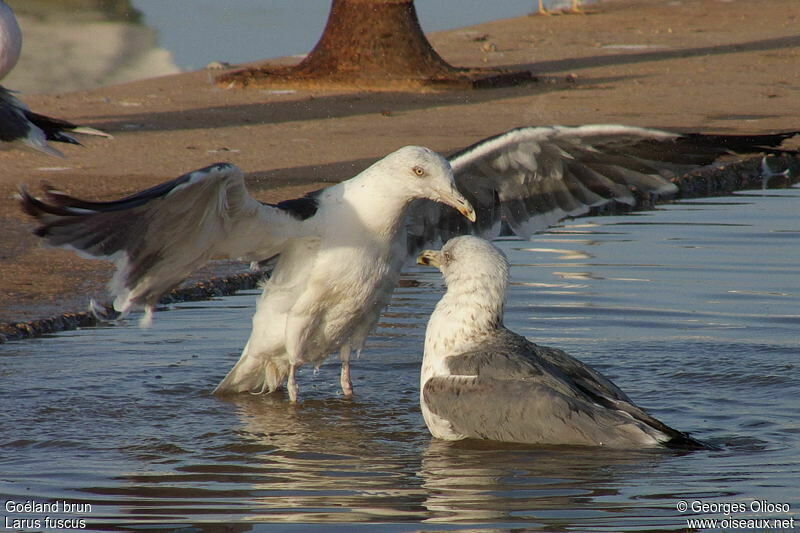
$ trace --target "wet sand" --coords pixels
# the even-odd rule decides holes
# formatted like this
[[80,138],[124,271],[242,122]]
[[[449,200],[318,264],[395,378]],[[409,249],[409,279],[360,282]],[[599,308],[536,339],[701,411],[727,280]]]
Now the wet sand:
[[[26,96],[25,100],[34,110],[103,129],[113,134],[115,139],[87,138],[84,147],[59,146],[69,158],[61,160],[25,151],[0,152],[0,212],[4,230],[0,236],[0,324],[38,319],[85,309],[89,297],[106,301],[104,286],[112,273],[108,263],[82,259],[71,252],[43,249],[30,232],[34,225],[17,207],[12,195],[20,183],[35,189],[43,179],[76,196],[111,200],[214,162],[230,161],[244,168],[252,194],[263,201],[280,201],[349,177],[387,153],[405,144],[421,144],[446,153],[515,126],[609,122],[703,132],[762,132],[797,129],[800,122],[800,14],[796,0],[620,0],[593,5],[587,15],[535,16],[503,20],[428,36],[439,53],[454,65],[523,68],[532,70],[539,81],[514,88],[424,94],[297,91],[292,93],[220,88],[211,81],[216,72],[199,71],[67,94]],[[245,271],[248,265],[226,262],[213,264],[193,277],[194,281]]]

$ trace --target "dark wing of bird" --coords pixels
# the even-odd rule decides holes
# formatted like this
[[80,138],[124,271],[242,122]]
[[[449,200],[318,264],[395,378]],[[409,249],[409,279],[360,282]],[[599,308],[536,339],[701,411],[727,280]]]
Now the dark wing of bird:
[[[599,416],[593,406],[599,406],[600,410],[618,412],[606,424],[619,415],[632,419],[664,434],[668,439],[664,444],[679,447],[703,447],[704,445],[685,434],[666,425],[639,407],[615,384],[596,370],[561,350],[535,344],[502,327],[494,336],[481,343],[481,347],[447,359],[448,367],[452,374],[462,376],[476,376],[475,386],[480,389],[481,384],[492,383],[499,388],[514,388],[523,384],[531,390],[527,393],[543,396],[563,413],[550,415],[558,417],[592,414],[595,418]],[[537,412],[546,411],[541,399],[531,399],[524,401],[525,409]]]
[[[601,209],[646,207],[679,195],[682,188],[692,183],[678,179],[689,172],[713,163],[726,154],[765,153],[796,153],[775,148],[798,132],[761,135],[721,135],[683,134],[644,128],[615,125],[588,125],[576,127],[524,127],[482,140],[450,156],[457,187],[476,209],[477,221],[472,224],[448,207],[424,201],[419,202],[409,223],[409,243],[411,252],[458,235],[471,233],[491,239],[507,229],[524,239],[565,218],[579,216]],[[739,181],[727,186],[731,188],[752,186],[754,181]],[[706,195],[732,191],[715,188]],[[760,166],[755,166],[754,179],[760,174]]]
[[[302,222],[315,200],[309,197],[295,205],[281,207],[260,203],[247,193],[242,172],[234,165],[223,163],[203,168],[119,200],[106,202],[85,201],[46,187],[44,200],[35,198],[23,188],[20,193],[21,207],[41,224],[34,232],[50,245],[74,250],[85,256],[114,260],[117,269],[110,285],[117,310],[124,313],[136,305],[152,309],[163,294],[212,258],[234,258],[253,261],[264,260],[276,255],[288,239],[302,235]],[[302,207],[304,213],[298,214],[296,207]]]

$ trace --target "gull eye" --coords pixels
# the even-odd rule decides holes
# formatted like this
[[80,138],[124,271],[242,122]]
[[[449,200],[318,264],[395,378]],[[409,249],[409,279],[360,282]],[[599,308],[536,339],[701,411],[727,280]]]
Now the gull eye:
[[425,170],[420,166],[417,165],[412,168],[412,172],[413,171],[415,175],[420,176],[420,177],[426,174]]
[[449,262],[452,260],[452,256],[450,252],[444,252],[443,255],[444,262]]

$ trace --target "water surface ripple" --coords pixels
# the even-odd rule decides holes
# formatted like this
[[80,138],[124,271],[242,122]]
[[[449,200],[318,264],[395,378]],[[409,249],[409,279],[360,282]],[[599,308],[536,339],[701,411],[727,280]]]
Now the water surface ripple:
[[[799,340],[800,250],[799,189],[682,203],[631,216],[582,219],[554,229],[529,241],[500,241],[513,264],[506,325],[540,343],[561,347],[608,374],[636,401],[664,421],[718,446],[719,450],[684,454],[665,451],[626,451],[434,441],[429,437],[418,408],[418,374],[426,320],[444,288],[438,272],[411,267],[363,357],[354,363],[356,399],[341,399],[335,362],[300,371],[302,405],[290,406],[282,394],[217,399],[209,393],[236,360],[248,336],[255,291],[208,302],[182,304],[156,315],[153,329],[138,330],[135,317],[127,322],[0,346],[0,501],[89,503],[92,511],[80,515],[94,530],[167,529],[194,526],[191,531],[213,530],[221,522],[238,531],[306,530],[325,524],[326,531],[408,531],[448,529],[613,530],[684,530],[687,517],[725,518],[724,513],[678,512],[677,502],[745,503],[762,500],[789,505],[791,513],[745,510],[732,518],[790,519],[800,508]],[[4,519],[43,518],[44,514],[12,514],[3,508]]]

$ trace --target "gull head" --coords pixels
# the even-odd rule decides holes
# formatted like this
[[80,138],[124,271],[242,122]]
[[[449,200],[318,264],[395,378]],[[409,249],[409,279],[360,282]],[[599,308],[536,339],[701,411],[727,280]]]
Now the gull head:
[[[492,333],[502,326],[509,268],[505,255],[488,241],[474,236],[460,236],[450,240],[439,250],[425,250],[418,256],[417,263],[439,268],[443,275],[447,288],[446,293],[438,303],[431,317],[426,335],[425,357],[435,354],[448,345],[465,347],[484,335]],[[448,353],[454,353],[449,349],[444,350]]]
[[439,250],[425,250],[417,258],[418,264],[439,268],[449,288],[454,284],[469,282],[470,286],[477,290],[486,290],[490,287],[504,295],[507,284],[509,268],[508,262],[503,252],[486,240],[475,236],[467,235],[451,239]]
[[475,212],[471,204],[456,188],[452,170],[448,160],[428,148],[416,146],[406,146],[385,157],[379,164],[385,171],[398,181],[399,191],[405,193],[410,199],[423,198],[428,199],[448,205],[454,208],[471,221],[475,221]]

